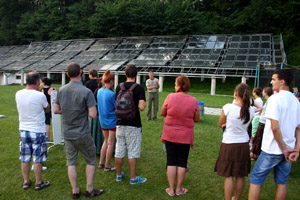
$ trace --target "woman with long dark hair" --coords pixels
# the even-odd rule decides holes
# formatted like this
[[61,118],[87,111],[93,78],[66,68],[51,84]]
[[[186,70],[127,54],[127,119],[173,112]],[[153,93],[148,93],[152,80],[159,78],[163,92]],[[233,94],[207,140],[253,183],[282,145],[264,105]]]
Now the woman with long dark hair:
[[[250,94],[248,85],[241,83],[236,86],[234,93],[234,103],[224,105],[221,115],[219,119],[219,126],[222,127],[226,124],[226,127],[224,131],[218,159],[216,160],[215,170],[219,176],[225,176],[224,185],[225,200],[238,199],[241,197],[245,182],[244,177],[249,175],[250,171],[251,164],[249,152],[249,136],[247,132],[247,129],[254,115],[254,109],[250,105]],[[234,176],[235,178],[235,196],[232,198],[234,187]]]

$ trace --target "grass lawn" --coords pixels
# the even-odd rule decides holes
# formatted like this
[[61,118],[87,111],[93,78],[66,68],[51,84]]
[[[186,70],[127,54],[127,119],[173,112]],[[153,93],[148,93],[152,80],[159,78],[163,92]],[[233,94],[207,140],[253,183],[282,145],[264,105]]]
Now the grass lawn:
[[[17,90],[24,88],[20,86],[0,86],[0,115],[6,115],[6,118],[0,118],[0,199],[71,199],[71,187],[68,179],[63,146],[59,145],[51,149],[48,154],[48,161],[43,164],[49,168],[43,174],[43,179],[51,181],[50,187],[38,192],[34,191],[33,187],[24,191],[21,186],[23,180],[20,167],[19,152],[18,114],[16,108],[14,96]],[[123,182],[115,182],[115,172],[107,172],[97,169],[95,175],[94,187],[105,189],[105,194],[95,199],[172,199],[164,192],[168,185],[166,174],[166,155],[162,148],[162,144],[160,138],[163,126],[164,118],[159,116],[157,121],[146,121],[146,110],[141,113],[143,128],[142,152],[137,164],[137,175],[149,178],[145,184],[129,185],[129,171],[126,159],[124,160],[123,169],[125,174],[125,178]],[[222,137],[222,130],[217,126],[218,116],[205,115],[205,120],[201,119],[200,122],[195,124],[195,142],[194,149],[190,151],[188,166],[189,169],[184,182],[184,187],[188,188],[189,192],[183,196],[174,198],[187,199],[224,199],[223,190],[223,178],[216,175],[217,174],[213,171]],[[293,165],[291,174],[288,183],[288,194],[287,199],[300,199],[300,194],[299,186],[300,184],[300,173],[299,161]],[[205,106],[221,108],[225,104],[232,101],[232,97],[216,96],[210,96],[205,94],[195,93],[190,93],[198,99],[205,102]],[[275,193],[275,186],[272,173],[267,179],[262,189],[261,199],[274,199]],[[78,185],[83,193],[85,190],[85,162],[80,154],[78,169]],[[242,199],[247,199],[249,184],[249,180],[247,177]],[[168,93],[163,91],[160,95],[160,107]],[[30,177],[34,182],[34,176],[32,171]],[[82,194],[81,199],[86,199]]]

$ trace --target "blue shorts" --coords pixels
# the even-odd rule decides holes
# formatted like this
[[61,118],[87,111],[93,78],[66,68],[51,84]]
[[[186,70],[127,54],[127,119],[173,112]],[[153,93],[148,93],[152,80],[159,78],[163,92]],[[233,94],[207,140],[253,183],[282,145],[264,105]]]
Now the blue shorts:
[[48,143],[47,133],[39,133],[27,131],[20,130],[20,151],[20,155],[19,160],[24,163],[29,163],[31,160],[32,155],[33,157],[33,162],[36,163],[42,163],[46,161],[47,161],[47,141]]
[[257,185],[262,185],[270,171],[274,168],[274,181],[278,184],[286,185],[291,168],[292,163],[286,161],[284,156],[283,154],[279,155],[264,153],[266,152],[262,151],[256,162],[256,163],[250,175],[250,183]]

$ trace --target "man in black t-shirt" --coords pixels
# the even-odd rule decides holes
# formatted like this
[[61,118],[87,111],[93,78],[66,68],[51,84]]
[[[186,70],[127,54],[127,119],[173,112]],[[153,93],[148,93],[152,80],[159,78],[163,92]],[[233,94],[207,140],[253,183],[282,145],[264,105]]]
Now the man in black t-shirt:
[[[117,176],[116,181],[122,181],[124,174],[122,171],[122,165],[123,159],[126,154],[126,148],[128,151],[128,160],[130,171],[130,184],[144,183],[148,180],[136,175],[136,164],[137,160],[140,156],[141,148],[141,139],[142,127],[140,114],[138,110],[136,116],[134,119],[128,121],[124,121],[118,118],[116,134],[117,141],[115,153],[115,163],[117,172]],[[142,111],[145,109],[146,105],[145,91],[143,87],[138,84],[133,90],[134,100],[137,109]],[[137,70],[134,65],[128,64],[125,69],[125,74],[127,79],[124,85],[127,91],[135,82],[137,74]],[[119,84],[116,89],[116,98],[120,90],[120,85]]]
[[89,79],[91,80],[87,81],[86,86],[88,88],[92,91],[93,94],[94,92],[98,87],[97,80],[98,76],[98,72],[94,69],[90,69],[88,73],[89,73]]

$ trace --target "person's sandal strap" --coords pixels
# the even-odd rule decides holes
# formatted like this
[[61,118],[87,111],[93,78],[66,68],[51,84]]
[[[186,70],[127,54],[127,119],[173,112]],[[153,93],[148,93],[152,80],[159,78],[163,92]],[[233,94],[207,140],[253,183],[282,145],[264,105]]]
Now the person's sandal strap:
[[37,191],[45,188],[49,186],[50,184],[50,182],[48,181],[43,181],[39,184],[35,184],[35,190]]
[[98,190],[100,189],[93,189],[92,192],[90,192],[86,191],[85,197],[88,198],[95,197],[100,195],[104,193],[104,190],[102,189]]
[[31,181],[27,182],[22,183],[22,186],[24,190],[27,190],[31,185]]

